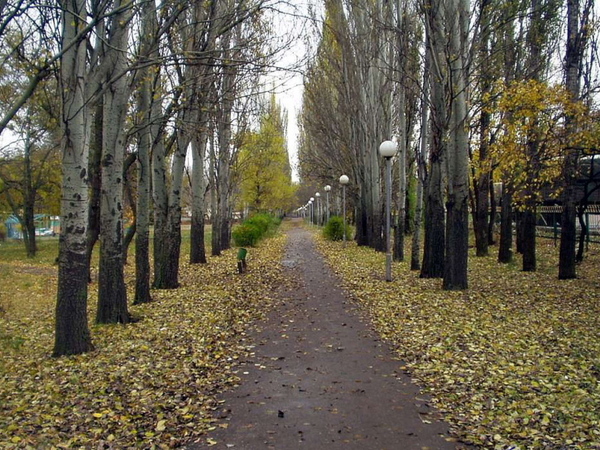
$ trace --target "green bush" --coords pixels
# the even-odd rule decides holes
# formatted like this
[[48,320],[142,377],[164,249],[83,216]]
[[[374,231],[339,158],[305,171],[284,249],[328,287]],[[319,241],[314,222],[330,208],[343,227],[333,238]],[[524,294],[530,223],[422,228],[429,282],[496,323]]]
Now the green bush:
[[254,225],[261,233],[261,237],[269,231],[274,225],[274,221],[272,217],[266,214],[256,214],[245,221],[244,224]]
[[[323,229],[323,233],[324,237],[328,240],[334,241],[338,241],[343,240],[344,232],[344,227],[343,218],[338,216],[332,216]],[[352,230],[350,226],[346,224],[346,239],[350,239],[352,235]]]
[[232,237],[236,246],[239,247],[254,247],[259,240],[262,236],[261,232],[256,226],[251,224],[243,223],[235,228],[232,232]]
[[256,214],[245,221],[233,230],[232,235],[235,245],[239,247],[255,246],[258,242],[261,239],[276,229],[280,222],[268,214]]

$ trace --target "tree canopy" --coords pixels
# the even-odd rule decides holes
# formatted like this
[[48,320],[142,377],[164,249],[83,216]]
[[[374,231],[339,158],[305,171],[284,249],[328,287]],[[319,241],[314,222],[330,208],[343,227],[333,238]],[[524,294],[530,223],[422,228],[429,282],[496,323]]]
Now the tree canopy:
[[258,130],[244,133],[241,138],[242,142],[238,162],[236,167],[240,181],[240,194],[241,206],[255,212],[265,212],[284,211],[290,207],[294,197],[295,189],[292,183],[290,165],[286,139],[286,113],[276,101],[276,97],[273,94],[264,106],[264,111],[260,117]]

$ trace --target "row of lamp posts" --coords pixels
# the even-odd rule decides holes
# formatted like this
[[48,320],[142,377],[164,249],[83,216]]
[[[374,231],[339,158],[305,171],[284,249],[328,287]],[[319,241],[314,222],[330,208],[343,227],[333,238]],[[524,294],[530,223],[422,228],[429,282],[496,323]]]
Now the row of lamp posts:
[[[391,178],[392,158],[397,154],[397,143],[390,140],[386,140],[379,145],[379,155],[384,158],[386,162],[385,181],[386,196],[385,213],[386,264],[386,281],[392,281],[391,269],[392,263],[391,240],[391,188],[392,182]],[[311,223],[315,223],[315,217],[320,221],[322,217],[320,199],[321,195],[318,191],[313,198],[312,196],[304,208],[309,210]],[[349,177],[345,174],[340,176],[339,182],[342,187],[343,246],[346,247],[346,186],[349,182]],[[330,217],[329,199],[330,185],[326,185],[324,189],[326,193],[326,202],[327,222]],[[315,216],[315,197],[317,205],[317,216]]]
[[[321,201],[321,195],[318,191],[313,198],[312,196],[305,206],[298,209],[301,209],[309,214],[309,219],[310,223],[316,223],[321,224],[322,217],[323,217]],[[345,190],[346,186],[349,182],[349,177],[345,175],[340,176],[339,181],[342,187],[344,231],[343,233],[344,245],[346,240],[346,203],[345,199],[346,195]],[[332,188],[329,184],[323,187],[326,194],[326,222],[328,222],[330,218],[330,203],[329,194]],[[316,211],[314,210],[316,205]]]

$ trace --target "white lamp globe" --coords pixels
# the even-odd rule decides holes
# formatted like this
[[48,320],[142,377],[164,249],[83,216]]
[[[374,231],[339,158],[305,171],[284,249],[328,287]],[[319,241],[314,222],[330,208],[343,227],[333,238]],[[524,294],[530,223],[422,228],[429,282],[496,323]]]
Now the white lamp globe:
[[397,150],[397,143],[394,142],[390,140],[385,140],[387,141],[382,142],[379,147],[379,155],[385,158],[390,158],[394,156],[396,154]]
[[326,185],[324,188],[325,191],[328,192],[331,190],[331,186],[330,185]]
[[339,179],[340,184],[344,185],[348,184],[349,180],[349,177],[346,175],[341,175]]

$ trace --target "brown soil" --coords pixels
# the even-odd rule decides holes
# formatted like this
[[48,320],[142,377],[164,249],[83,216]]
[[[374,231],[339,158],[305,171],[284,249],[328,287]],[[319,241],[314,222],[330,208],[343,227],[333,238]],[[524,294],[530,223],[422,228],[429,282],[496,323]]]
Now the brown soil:
[[240,366],[241,386],[223,395],[215,431],[197,443],[187,446],[190,450],[203,448],[244,450],[265,449],[348,449],[352,450],[443,449],[459,449],[448,433],[448,425],[440,420],[427,399],[403,371],[403,365],[360,317],[359,307],[352,303],[338,286],[338,281],[316,250],[309,232],[297,226],[290,230],[284,265],[296,282],[296,288],[285,291],[279,307],[250,336],[256,346],[252,357]]

